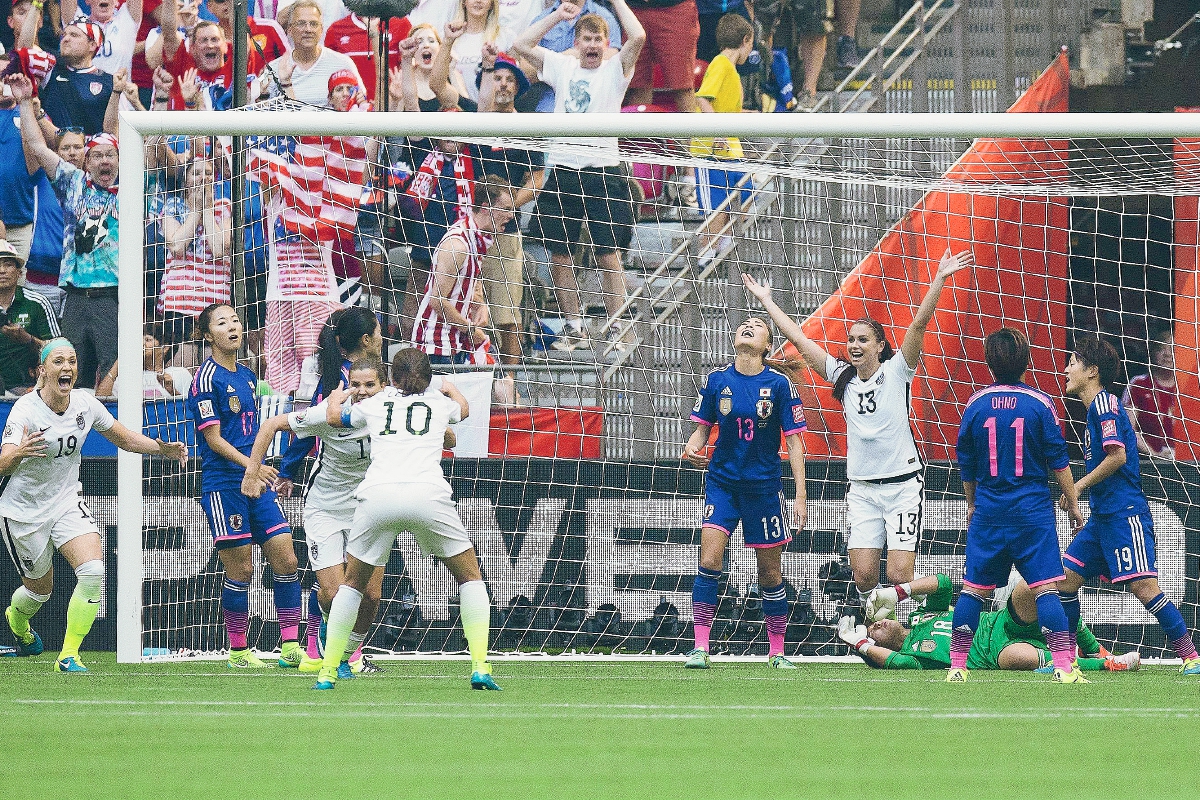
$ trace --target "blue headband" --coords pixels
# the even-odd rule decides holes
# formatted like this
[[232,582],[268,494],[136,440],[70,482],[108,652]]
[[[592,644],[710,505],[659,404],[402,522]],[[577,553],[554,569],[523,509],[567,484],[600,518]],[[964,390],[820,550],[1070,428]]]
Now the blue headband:
[[61,347],[68,347],[74,350],[74,345],[67,339],[63,337],[58,337],[50,340],[44,344],[40,352],[39,364],[44,364],[52,351]]

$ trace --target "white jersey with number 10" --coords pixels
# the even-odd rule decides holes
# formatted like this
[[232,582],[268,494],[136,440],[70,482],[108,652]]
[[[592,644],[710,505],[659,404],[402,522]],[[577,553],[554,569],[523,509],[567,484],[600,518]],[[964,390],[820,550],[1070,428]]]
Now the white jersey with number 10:
[[382,484],[423,483],[449,487],[441,469],[441,458],[444,435],[448,426],[460,420],[459,404],[430,387],[424,393],[405,395],[392,386],[379,393],[354,404],[342,412],[343,424],[355,428],[367,428],[371,437],[371,463],[358,492],[360,499],[364,489]]

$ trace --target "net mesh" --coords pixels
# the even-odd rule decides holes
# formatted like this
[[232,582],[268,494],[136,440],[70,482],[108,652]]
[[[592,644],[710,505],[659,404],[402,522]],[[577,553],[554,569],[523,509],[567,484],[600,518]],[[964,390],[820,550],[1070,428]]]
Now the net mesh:
[[[171,279],[179,268],[232,297],[250,335],[246,362],[262,376],[261,418],[304,406],[315,383],[315,334],[332,308],[352,302],[373,308],[382,322],[386,354],[411,339],[416,308],[427,289],[429,252],[458,213],[451,202],[434,214],[414,189],[434,165],[443,177],[424,186],[453,199],[484,172],[500,172],[542,194],[519,210],[516,267],[483,269],[489,346],[472,350],[471,364],[443,367],[467,390],[476,422],[444,465],[493,598],[492,647],[500,651],[678,653],[691,649],[691,597],[703,508],[703,473],[680,463],[690,409],[706,373],[732,360],[731,331],[749,314],[761,312],[740,285],[743,272],[773,287],[776,299],[832,354],[842,355],[847,321],[869,313],[898,345],[944,249],[971,249],[977,266],[943,294],[913,389],[913,425],[926,459],[926,501],[916,571],[962,577],[966,505],[951,449],[966,397],[989,381],[982,357],[984,336],[1002,323],[1025,329],[1035,350],[1029,382],[1060,399],[1061,370],[1076,338],[1099,333],[1119,349],[1134,385],[1128,395],[1152,455],[1142,454],[1143,483],[1153,511],[1161,588],[1196,627],[1200,533],[1191,499],[1197,476],[1190,432],[1200,417],[1197,404],[1195,256],[1200,149],[1188,142],[1149,140],[962,140],[945,138],[740,140],[741,158],[714,160],[711,142],[622,138],[618,164],[570,186],[561,165],[604,159],[604,144],[568,140],[476,138],[451,144],[362,137],[213,137],[147,139],[158,155],[146,175],[146,319],[172,343],[170,363],[193,371],[206,353],[192,342],[189,312],[163,312],[164,287],[175,286],[190,300],[203,293]],[[833,625],[858,602],[846,564],[845,423],[823,380],[796,368],[807,417],[809,524],[784,549],[789,655],[842,655]],[[152,652],[216,652],[227,646],[219,605],[222,577],[200,503],[198,461],[184,473],[147,474],[144,482],[143,643]],[[367,643],[368,653],[463,651],[455,581],[404,533],[387,563],[382,606]],[[767,642],[753,556],[738,531],[728,547],[712,641],[715,653],[766,654]],[[1083,616],[1111,650],[1172,655],[1153,619],[1130,593],[1091,580],[1083,591]],[[163,237],[162,220],[204,201],[221,208],[234,168],[247,174],[246,224],[232,235],[246,250],[242,269],[213,254],[202,220],[180,256]],[[269,574],[256,549],[251,598],[251,643],[267,651],[280,643]],[[146,422],[156,433],[194,443],[196,435],[180,398],[146,400]],[[284,499],[307,589],[310,584],[300,499]],[[1083,408],[1066,401],[1066,431],[1079,475]],[[214,175],[193,180],[179,165],[198,154],[211,154]],[[615,228],[621,271],[604,255]],[[581,332],[569,325],[573,301],[585,323]],[[605,224],[630,212],[628,231]],[[1070,529],[1060,513],[1059,530],[1065,548]],[[563,275],[579,278],[574,300]]]

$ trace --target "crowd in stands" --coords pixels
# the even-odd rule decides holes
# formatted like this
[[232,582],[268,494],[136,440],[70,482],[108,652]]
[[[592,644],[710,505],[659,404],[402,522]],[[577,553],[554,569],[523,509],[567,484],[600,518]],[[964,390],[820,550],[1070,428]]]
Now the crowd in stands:
[[[637,188],[620,163],[615,139],[587,151],[561,150],[550,164],[542,152],[429,139],[342,137],[256,137],[249,145],[244,229],[234,231],[229,144],[215,137],[168,136],[147,138],[145,395],[152,398],[185,394],[189,371],[203,356],[192,334],[200,309],[233,296],[232,250],[244,251],[244,318],[254,369],[275,394],[306,392],[322,326],[336,308],[395,299],[394,339],[413,342],[441,362],[520,361],[531,271],[525,248],[534,242],[548,250],[553,294],[566,326],[553,346],[564,351],[592,347],[593,335],[624,348],[616,330],[588,332],[579,289],[580,264],[595,263],[608,317],[614,318],[627,298],[623,260],[637,216]],[[285,99],[347,113],[389,110],[484,113],[595,113],[651,107],[715,114],[763,109],[760,84],[779,86],[783,75],[758,76],[773,49],[797,56],[803,68],[793,108],[812,107],[829,34],[836,33],[836,62],[843,68],[858,64],[856,0],[421,0],[408,17],[390,20],[386,65],[378,65],[380,21],[352,14],[340,0],[252,0],[247,51],[250,100]],[[233,104],[233,0],[11,0],[0,29],[0,307],[0,378],[8,392],[28,388],[38,343],[61,333],[75,343],[81,362],[79,385],[111,394],[116,379],[118,118],[121,109],[224,110]],[[681,172],[673,198],[683,213],[718,209],[743,177],[739,141],[693,139],[690,152],[710,166]],[[1158,348],[1151,373],[1130,382],[1131,406],[1146,421],[1139,443],[1154,453],[1170,453],[1173,387],[1168,349]],[[716,213],[699,229],[702,262],[728,247],[729,216]]]

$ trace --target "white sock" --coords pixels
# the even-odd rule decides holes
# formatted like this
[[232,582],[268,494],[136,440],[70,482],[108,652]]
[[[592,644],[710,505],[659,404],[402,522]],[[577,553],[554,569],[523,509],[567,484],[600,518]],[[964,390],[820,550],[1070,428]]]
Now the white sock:
[[363,598],[362,593],[347,585],[342,585],[338,590],[331,604],[327,622],[324,666],[336,669],[341,660],[357,619],[358,611]]
[[352,631],[347,644],[343,659],[348,661],[357,651],[362,644],[366,637],[366,633],[360,633],[356,631]]
[[22,584],[17,587],[12,596],[11,603],[12,607],[27,617],[33,617],[50,598],[50,595],[40,595],[32,592]]
[[486,586],[482,580],[466,582],[460,586],[460,613],[461,621],[472,659],[473,667],[477,669],[486,662],[490,622],[490,602]]

